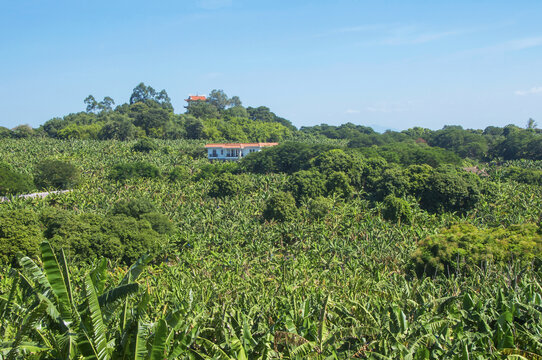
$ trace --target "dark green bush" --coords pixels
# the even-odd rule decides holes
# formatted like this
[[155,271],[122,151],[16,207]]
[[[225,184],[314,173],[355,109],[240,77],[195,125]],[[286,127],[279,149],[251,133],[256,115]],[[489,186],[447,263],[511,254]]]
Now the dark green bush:
[[77,227],[72,224],[77,223],[76,219],[76,215],[70,211],[59,209],[53,207],[49,207],[44,209],[40,216],[40,220],[44,227],[43,234],[47,239],[52,239],[55,235],[66,236],[70,234],[72,228]]
[[123,199],[114,204],[114,206],[112,210],[112,214],[117,215],[121,214],[139,219],[142,215],[158,211],[156,207],[149,199],[143,198],[137,198],[133,199]]
[[381,176],[375,176],[370,179],[374,182],[367,188],[372,190],[370,196],[377,200],[382,201],[387,196],[391,194],[392,195],[400,197],[405,196],[408,190],[409,185],[408,178],[404,174],[402,169],[396,165],[394,165],[382,171]]
[[[397,143],[387,144],[380,147],[376,151],[378,155],[383,157],[389,162],[400,164],[404,166],[425,164],[436,167],[442,164],[453,164],[457,165],[461,164],[461,158],[454,152],[437,147],[432,147],[425,144],[407,143],[403,142],[401,143]],[[370,150],[365,150],[365,152],[370,152]]]
[[141,220],[145,220],[150,223],[153,230],[160,234],[172,234],[174,231],[174,226],[172,222],[166,215],[155,212],[149,212],[143,214],[140,216]]
[[531,185],[542,185],[542,170],[530,169],[523,169],[519,167],[513,166],[506,169],[505,173],[505,177],[518,182],[525,183]]
[[479,177],[476,174],[468,173],[462,169],[456,170],[449,169],[439,169],[427,182],[426,186],[415,195],[420,197],[420,206],[424,209],[431,212],[453,212],[464,213],[473,208],[480,199]]
[[236,176],[229,173],[224,173],[214,179],[212,183],[211,188],[208,194],[213,197],[225,197],[232,196],[239,193],[241,188],[240,187],[239,182]]
[[152,139],[144,137],[132,146],[132,150],[136,152],[146,152],[146,153],[157,150],[158,149],[158,145]]
[[161,176],[160,170],[156,166],[149,163],[143,161],[139,161],[139,162],[119,164],[115,165],[111,171],[110,176],[113,180],[120,181],[124,181],[133,178],[157,178]]
[[375,193],[378,188],[377,183],[381,180],[383,172],[390,167],[388,163],[384,158],[380,157],[371,157],[366,160],[364,164],[362,185],[364,190],[371,194]]
[[347,199],[351,197],[353,193],[354,188],[350,185],[350,181],[348,177],[345,173],[341,171],[333,172],[328,176],[326,182],[326,187],[328,196],[329,195],[333,194],[343,198]]
[[10,166],[4,163],[0,163],[0,195],[16,194],[27,193],[34,189],[34,185],[31,177],[30,176],[13,171]]
[[77,186],[80,176],[80,171],[73,165],[67,162],[56,160],[45,160],[39,163],[38,163],[35,169],[34,181],[36,186],[41,189],[49,188],[60,189],[69,189]]
[[32,257],[38,254],[39,250],[39,245],[43,238],[38,218],[34,212],[26,209],[20,210],[4,210],[0,211],[0,264],[17,264],[16,255],[19,253]]
[[308,209],[309,217],[313,219],[321,219],[325,217],[332,209],[334,204],[333,200],[325,197],[321,196],[310,200],[307,204]]
[[301,170],[307,170],[310,166],[310,161],[315,155],[325,151],[330,150],[333,146],[317,144],[311,145],[303,143],[287,142],[249,155],[242,159],[240,163],[241,168],[246,172],[259,173],[266,173],[279,172],[291,174]]
[[174,182],[182,182],[187,181],[191,178],[191,174],[187,167],[181,166],[177,166],[169,173],[168,177],[169,181]]
[[123,249],[121,260],[123,264],[131,264],[144,254],[148,253],[152,256],[159,254],[162,250],[166,242],[163,236],[154,231],[149,221],[144,220],[140,220],[122,215],[117,215],[106,217],[102,226],[103,231],[107,234],[118,239]]
[[352,153],[347,153],[341,149],[332,149],[321,154],[311,160],[311,164],[312,168],[324,174],[329,175],[335,172],[342,172],[346,174],[351,185],[359,189],[363,186],[363,170],[365,167],[363,156],[356,151]]
[[293,220],[297,213],[297,209],[295,200],[291,193],[287,192],[278,192],[270,197],[267,201],[265,208],[263,212],[263,217],[265,220],[288,221]]
[[346,154],[342,149],[333,149],[322,153],[317,156],[310,161],[312,167],[317,168],[315,169],[322,173],[330,173],[338,171],[347,172],[351,170],[354,166],[353,158],[350,154]]
[[195,177],[196,181],[203,179],[211,179],[216,177],[222,174],[229,173],[237,173],[239,166],[237,162],[227,162],[215,162],[211,164],[205,164],[199,168]]
[[290,176],[288,183],[288,188],[299,203],[302,199],[309,198],[314,198],[325,194],[326,190],[325,176],[318,171],[306,170],[301,170]]
[[103,226],[105,219],[102,215],[90,214],[77,215],[69,211],[51,208],[46,210],[41,216],[42,222],[45,226],[44,235],[55,249],[63,249],[69,260],[78,263],[88,263],[97,258],[107,258],[114,262],[118,261],[122,258],[124,249],[119,237],[114,234],[104,231]]
[[382,216],[387,220],[399,223],[410,224],[413,218],[413,214],[411,206],[409,202],[404,199],[396,197],[391,194],[384,199],[383,203]]
[[117,213],[104,216],[96,214],[87,214],[77,215],[67,210],[47,209],[42,215],[42,222],[45,228],[44,235],[56,249],[63,249],[70,260],[79,263],[88,263],[97,258],[106,258],[112,261],[128,265],[145,253],[155,255],[159,253],[166,241],[164,234],[170,234],[174,231],[174,227],[166,216],[155,212],[149,212],[149,207],[143,203],[138,206],[131,205],[120,207]]
[[13,135],[11,130],[5,127],[1,126],[0,127],[0,139],[9,138],[11,138]]
[[414,195],[419,194],[429,185],[430,179],[434,176],[435,170],[429,165],[424,164],[422,165],[411,165],[406,168],[403,172],[407,179],[408,183],[408,192]]
[[412,265],[419,276],[423,275],[432,276],[438,273],[446,275],[452,274],[458,271],[469,272],[478,267],[491,263],[503,266],[513,262],[528,264],[542,253],[542,232],[538,226],[531,223],[519,225],[513,225],[506,229],[502,228],[479,229],[472,225],[468,224],[455,225],[423,240],[418,245],[418,249],[412,254]]
[[202,159],[207,157],[207,150],[202,146],[188,146],[181,149],[180,149],[179,153],[183,155],[185,155],[192,158],[193,159]]

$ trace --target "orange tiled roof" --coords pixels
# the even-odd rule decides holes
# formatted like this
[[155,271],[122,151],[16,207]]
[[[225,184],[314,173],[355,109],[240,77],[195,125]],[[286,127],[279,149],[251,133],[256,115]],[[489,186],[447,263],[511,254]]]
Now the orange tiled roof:
[[215,144],[206,144],[205,147],[208,148],[236,148],[241,149],[251,147],[266,147],[275,146],[279,144],[277,143],[217,143]]
[[206,97],[205,96],[201,96],[197,95],[197,96],[190,95],[187,100],[186,98],[185,101],[206,101]]

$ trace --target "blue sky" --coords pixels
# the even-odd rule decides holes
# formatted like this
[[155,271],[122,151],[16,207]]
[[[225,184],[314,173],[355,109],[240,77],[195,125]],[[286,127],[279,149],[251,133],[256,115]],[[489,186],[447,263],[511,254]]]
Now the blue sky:
[[378,129],[405,129],[416,125],[436,129],[446,124],[458,124],[468,128],[484,128],[489,125],[503,126],[512,122],[523,127],[531,116],[542,124],[542,1],[370,1],[338,0],[334,1],[226,0],[166,1],[90,1],[0,0],[0,125],[8,127],[26,123],[36,127],[53,117],[84,110],[83,100],[89,93],[100,99],[110,95],[118,104],[128,101],[132,89],[142,81],[158,90],[166,89],[178,114],[182,111],[187,94],[206,94],[213,89],[223,89],[229,96],[238,95],[246,106],[266,105],[279,115],[289,119],[298,127],[324,123],[336,125],[347,122],[373,126]]

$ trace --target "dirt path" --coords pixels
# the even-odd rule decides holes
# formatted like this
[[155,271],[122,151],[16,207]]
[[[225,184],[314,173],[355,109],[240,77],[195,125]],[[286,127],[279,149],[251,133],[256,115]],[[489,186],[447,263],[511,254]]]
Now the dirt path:
[[[60,191],[41,192],[28,194],[24,194],[16,196],[16,197],[21,198],[37,198],[35,197],[43,198],[49,195],[54,194],[60,194],[70,192],[73,190],[58,190]],[[0,197],[0,202],[7,201],[11,200],[10,199],[9,197]]]

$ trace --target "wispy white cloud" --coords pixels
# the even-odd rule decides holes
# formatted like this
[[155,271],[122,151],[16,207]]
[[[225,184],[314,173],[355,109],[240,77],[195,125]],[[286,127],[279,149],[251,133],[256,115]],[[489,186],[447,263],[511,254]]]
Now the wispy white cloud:
[[196,4],[197,4],[198,7],[209,10],[213,10],[231,6],[232,4],[232,0],[197,0]]
[[360,110],[352,109],[348,109],[344,112],[347,114],[357,114],[361,112]]
[[542,36],[540,37],[534,37],[511,40],[500,45],[503,49],[512,51],[519,50],[542,46]]
[[519,96],[523,96],[527,95],[536,94],[542,93],[542,86],[540,87],[533,87],[529,89],[525,90],[519,90],[515,91],[515,94]]
[[398,26],[397,25],[387,24],[365,24],[367,25],[362,25],[347,27],[345,27],[334,29],[328,32],[328,34],[353,33],[366,32],[370,32],[390,29],[394,26]]
[[493,45],[475,49],[466,52],[469,54],[487,54],[505,52],[510,52],[523,50],[542,46],[542,36],[537,37],[530,37],[515,39],[503,42]]
[[387,37],[377,42],[387,45],[406,45],[421,44],[430,42],[442,39],[448,37],[459,35],[466,32],[465,30],[450,30],[452,31],[434,32],[419,32],[415,31],[411,32],[399,33],[393,36]]
[[326,33],[318,35],[319,37],[341,34],[345,35],[352,34],[359,34],[360,37],[370,38],[371,39],[363,43],[366,45],[409,45],[426,43],[439,40],[448,37],[464,34],[473,31],[472,29],[451,29],[444,31],[433,31],[412,25],[396,24],[365,24],[363,25],[345,27],[333,29]]

